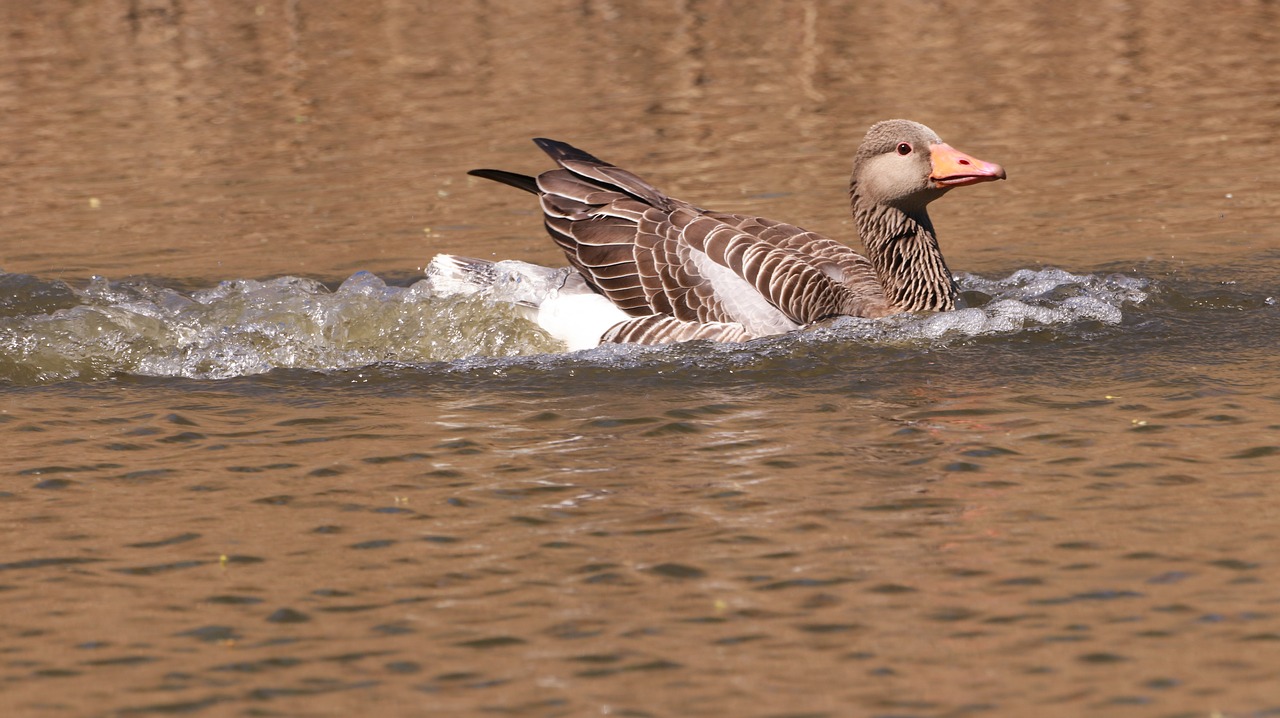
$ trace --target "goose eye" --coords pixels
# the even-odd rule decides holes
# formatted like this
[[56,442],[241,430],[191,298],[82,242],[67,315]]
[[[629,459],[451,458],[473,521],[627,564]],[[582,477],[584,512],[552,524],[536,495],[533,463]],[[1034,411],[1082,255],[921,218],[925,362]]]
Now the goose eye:
[[907,155],[911,153],[913,148],[910,143],[902,142],[897,147],[897,153],[900,155]]

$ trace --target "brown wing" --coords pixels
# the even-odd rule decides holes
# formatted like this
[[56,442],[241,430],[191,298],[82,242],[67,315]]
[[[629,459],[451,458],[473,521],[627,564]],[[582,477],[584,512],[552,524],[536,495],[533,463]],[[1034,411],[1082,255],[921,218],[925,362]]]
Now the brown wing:
[[710,212],[708,214],[751,234],[774,246],[793,250],[809,259],[810,263],[857,295],[873,300],[878,298],[887,305],[881,284],[869,260],[848,246],[840,242],[796,226],[760,217],[730,213]]
[[619,343],[662,344],[694,340],[704,340],[720,342],[743,342],[755,338],[739,324],[714,322],[707,323],[683,321],[667,315],[649,315],[628,320],[615,325],[606,332],[601,339],[601,343]]
[[[834,314],[874,314],[885,301],[866,260],[837,242],[783,223],[740,215],[708,212],[667,196],[637,176],[563,143],[540,139],[534,141],[561,166],[537,176],[536,184],[549,233],[592,287],[632,316],[667,315],[681,322],[736,324],[748,335],[759,336],[787,331]],[[531,190],[524,184],[483,174]]]

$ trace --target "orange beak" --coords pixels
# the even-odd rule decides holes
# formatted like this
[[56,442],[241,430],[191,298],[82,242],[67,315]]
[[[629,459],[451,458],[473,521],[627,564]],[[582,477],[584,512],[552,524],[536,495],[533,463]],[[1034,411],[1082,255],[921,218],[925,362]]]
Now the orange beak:
[[974,184],[989,181],[1006,179],[1006,172],[1000,165],[983,161],[963,153],[944,143],[930,145],[930,156],[932,167],[930,178],[938,187],[947,188]]

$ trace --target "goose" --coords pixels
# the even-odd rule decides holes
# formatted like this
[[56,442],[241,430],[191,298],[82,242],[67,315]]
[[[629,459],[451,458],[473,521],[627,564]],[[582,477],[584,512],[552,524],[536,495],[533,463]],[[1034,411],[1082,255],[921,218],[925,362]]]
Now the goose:
[[636,175],[563,142],[538,137],[534,141],[558,166],[534,177],[501,170],[477,169],[468,173],[538,195],[547,231],[571,265],[560,270],[514,261],[495,262],[443,254],[435,257],[426,271],[433,288],[443,293],[489,290],[492,296],[522,306],[529,317],[573,350],[609,343],[658,344],[694,340],[737,342],[794,331],[836,316],[878,318],[905,312],[940,312],[955,309],[958,292],[942,254],[926,206],[954,188],[1007,178],[1004,168],[955,150],[924,124],[896,118],[871,125],[854,156],[849,192],[852,215],[865,255],[836,240],[778,221],[754,216],[708,210],[669,196]]

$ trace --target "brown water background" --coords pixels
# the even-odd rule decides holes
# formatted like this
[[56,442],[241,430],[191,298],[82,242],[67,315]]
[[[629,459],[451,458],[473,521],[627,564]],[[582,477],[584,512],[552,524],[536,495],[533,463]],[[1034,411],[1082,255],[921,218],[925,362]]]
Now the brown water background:
[[[1275,2],[621,2],[51,0],[0,4],[0,329],[0,714],[19,716],[215,715],[812,716],[1280,716],[1280,240],[1275,172],[1280,149],[1280,6]],[[957,148],[1005,165],[1010,181],[955,191],[932,210],[951,269],[993,278],[1048,267],[1142,287],[1118,324],[1080,319],[934,341],[889,333],[866,341],[813,339],[511,359],[474,356],[537,352],[545,341],[507,314],[366,289],[329,293],[360,269],[405,289],[436,251],[560,263],[528,196],[464,175],[479,166],[534,172],[548,166],[529,137],[566,139],[702,206],[760,213],[853,241],[845,194],[850,155],[869,123],[898,115],[926,122]],[[193,292],[249,292],[216,311],[264,311],[248,340],[241,320],[194,315]],[[314,312],[343,315],[340,338]],[[286,275],[324,283],[273,285]],[[313,331],[311,345],[280,339]]]

